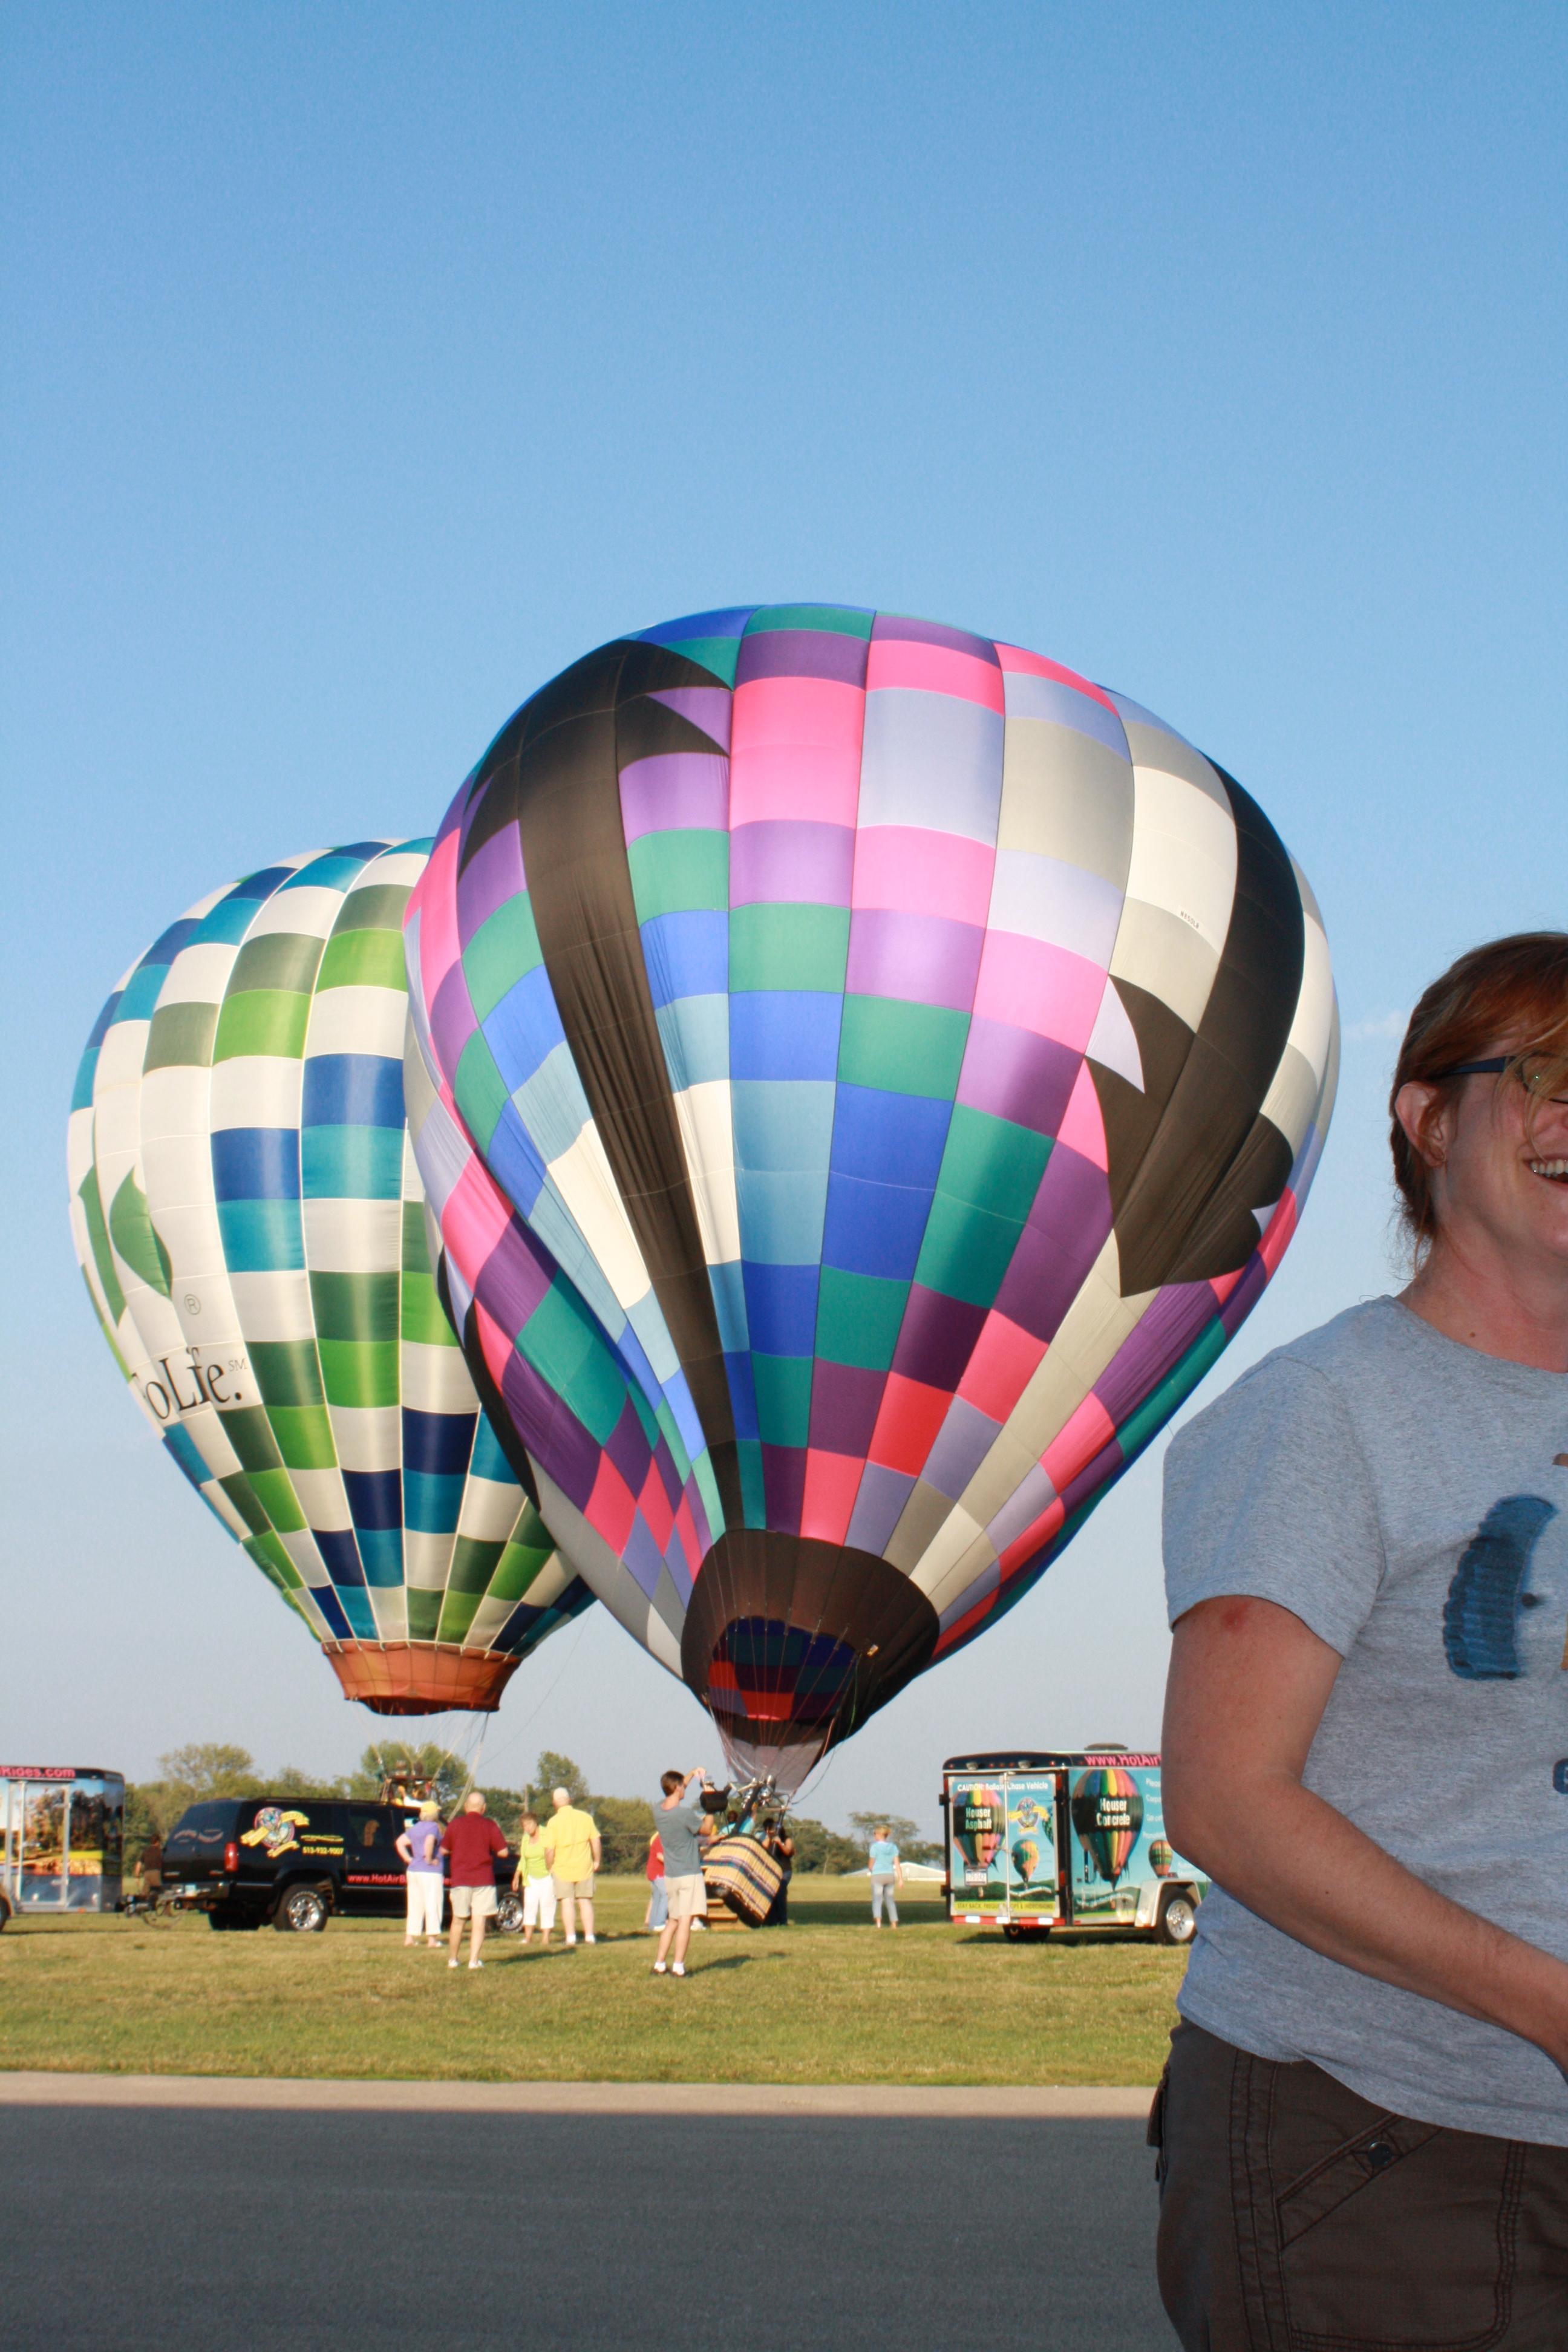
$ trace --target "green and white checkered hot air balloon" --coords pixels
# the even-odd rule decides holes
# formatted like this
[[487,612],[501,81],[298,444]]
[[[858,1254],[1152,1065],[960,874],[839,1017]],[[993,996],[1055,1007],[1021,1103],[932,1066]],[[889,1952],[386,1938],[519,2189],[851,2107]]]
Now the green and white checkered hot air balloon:
[[361,843],[272,866],[199,902],[145,953],[104,1006],[81,1062],[69,1123],[69,1176],[75,1246],[100,1319],[140,1405],[183,1472],[321,1643],[347,1695],[384,1714],[491,1708],[521,1658],[589,1602],[503,1454],[440,1305],[427,1246],[423,1194],[404,1119],[403,1060],[406,994],[401,921],[430,844]]

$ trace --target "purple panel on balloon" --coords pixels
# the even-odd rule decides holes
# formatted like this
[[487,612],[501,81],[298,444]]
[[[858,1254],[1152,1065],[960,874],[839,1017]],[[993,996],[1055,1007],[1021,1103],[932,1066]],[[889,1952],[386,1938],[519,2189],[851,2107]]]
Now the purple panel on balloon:
[[852,916],[846,985],[847,992],[898,999],[967,1012],[973,1003],[985,933],[980,927],[941,917],[879,908],[859,908]]
[[872,641],[894,641],[926,644],[963,653],[1000,667],[995,649],[992,640],[927,620],[879,613],[873,623]]
[[887,1375],[880,1370],[841,1364],[819,1358],[814,1370],[808,1443],[815,1449],[863,1457],[868,1452]]
[[731,905],[800,902],[847,906],[852,875],[855,836],[853,829],[817,822],[765,820],[737,826],[731,835]]
[[511,1339],[519,1334],[551,1288],[551,1276],[522,1241],[522,1231],[514,1219],[479,1269],[474,1293],[492,1321]]
[[650,1447],[640,1420],[629,1396],[604,1448],[605,1454],[635,1496],[639,1495],[646,1481],[650,1459]]
[[591,1434],[547,1385],[531,1364],[514,1349],[505,1366],[500,1386],[509,1418],[522,1445],[578,1509],[585,1512],[598,1473],[601,1451]]
[[803,1515],[806,1461],[805,1448],[763,1444],[762,1448],[764,1496],[769,1525],[775,1528],[798,1528]]
[[958,1499],[990,1449],[1002,1425],[963,1399],[955,1397],[921,1473],[923,1481],[952,1499]]
[[1207,1282],[1164,1286],[1095,1383],[1094,1392],[1115,1425],[1123,1423],[1177,1362],[1217,1311],[1213,1288]]
[[1076,1049],[983,1016],[972,1020],[956,1095],[957,1102],[1052,1137],[1058,1134],[1082,1058]]
[[736,688],[754,680],[781,677],[830,679],[862,688],[867,667],[867,641],[835,631],[777,630],[751,633],[742,641],[736,673]]
[[852,1547],[880,1554],[897,1525],[906,1501],[916,1482],[913,1476],[868,1462],[864,1468],[846,1541]]
[[678,828],[726,829],[729,811],[728,759],[718,753],[682,752],[651,757],[630,763],[620,771],[620,793],[625,837],[628,845],[648,833]]
[[728,688],[686,687],[657,690],[647,698],[674,710],[705,733],[720,751],[728,751],[730,739],[731,699]]
[[1056,1490],[1048,1474],[1037,1464],[1028,1474],[1016,1493],[1005,1503],[987,1526],[986,1534],[999,1554],[1031,1525],[1055,1499]]
[[652,1601],[665,1562],[645,1518],[639,1510],[634,1518],[631,1532],[620,1556],[645,1596]]
[[1108,1238],[1112,1224],[1108,1177],[1083,1157],[1059,1142],[1054,1146],[1031,1212],[996,1296],[995,1308],[1038,1339],[1051,1339]]
[[514,823],[504,825],[480,847],[457,877],[458,933],[465,947],[484,921],[510,898],[525,888],[518,828]]
[[464,1047],[479,1025],[469,995],[461,962],[454,963],[442,980],[430,1008],[430,1030],[440,1068],[454,1074]]
[[904,1377],[949,1392],[956,1391],[989,1310],[930,1289],[918,1283],[911,1285],[891,1369]]

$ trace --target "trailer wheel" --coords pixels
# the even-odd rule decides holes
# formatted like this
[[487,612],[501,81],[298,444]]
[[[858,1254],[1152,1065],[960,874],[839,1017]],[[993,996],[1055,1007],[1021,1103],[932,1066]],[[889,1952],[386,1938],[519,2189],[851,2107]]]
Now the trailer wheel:
[[1169,1946],[1185,1946],[1191,1943],[1195,1934],[1196,1904],[1189,1891],[1178,1888],[1166,1891],[1162,1899],[1156,1927],[1157,1940]]

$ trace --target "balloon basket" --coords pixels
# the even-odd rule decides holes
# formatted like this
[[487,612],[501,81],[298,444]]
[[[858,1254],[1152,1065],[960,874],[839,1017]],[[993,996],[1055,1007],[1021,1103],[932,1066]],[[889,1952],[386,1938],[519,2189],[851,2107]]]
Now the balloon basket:
[[322,1645],[347,1698],[385,1716],[420,1716],[452,1711],[495,1712],[506,1685],[520,1661],[513,1655],[487,1652],[463,1652],[431,1643],[375,1644],[365,1643]]

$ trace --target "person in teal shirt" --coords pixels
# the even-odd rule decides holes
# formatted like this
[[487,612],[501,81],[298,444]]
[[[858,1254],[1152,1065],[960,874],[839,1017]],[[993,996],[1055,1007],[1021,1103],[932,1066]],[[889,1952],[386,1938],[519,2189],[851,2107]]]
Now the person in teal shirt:
[[889,1825],[883,1823],[870,1843],[869,1858],[872,1920],[877,1929],[882,1927],[884,1908],[891,1927],[897,1928],[900,1924],[895,1892],[902,1882],[900,1849],[890,1837]]

